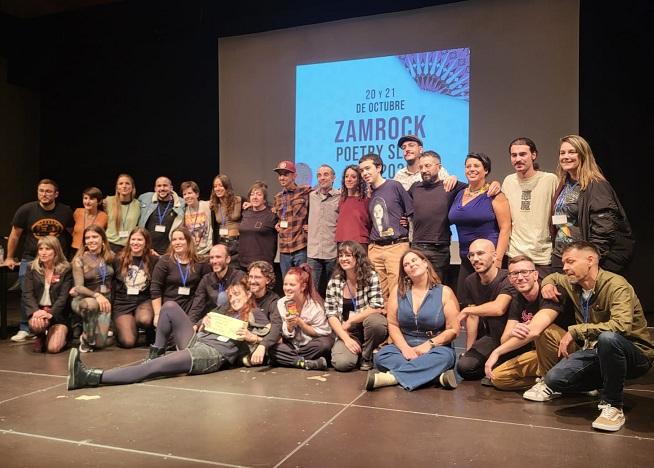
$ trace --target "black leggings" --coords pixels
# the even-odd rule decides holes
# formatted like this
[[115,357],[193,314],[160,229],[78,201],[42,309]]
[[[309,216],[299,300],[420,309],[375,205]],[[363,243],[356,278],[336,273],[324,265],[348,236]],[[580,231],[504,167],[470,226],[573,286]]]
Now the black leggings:
[[169,301],[162,306],[159,318],[154,346],[161,348],[165,347],[169,336],[173,335],[178,350],[158,358],[128,367],[109,369],[104,372],[101,380],[102,384],[126,384],[133,383],[148,379],[165,376],[172,376],[183,373],[187,373],[191,370],[192,360],[190,352],[186,349],[194,334],[193,325],[184,311],[177,303]]

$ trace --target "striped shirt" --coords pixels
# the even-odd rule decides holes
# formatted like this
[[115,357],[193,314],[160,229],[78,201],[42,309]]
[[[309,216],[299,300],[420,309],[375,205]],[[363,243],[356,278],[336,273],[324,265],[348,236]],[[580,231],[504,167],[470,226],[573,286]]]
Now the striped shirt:
[[[363,289],[357,289],[355,296],[356,304],[356,310],[352,312],[353,314],[368,307],[374,309],[384,309],[384,303],[378,274],[373,269],[367,283]],[[325,304],[325,310],[327,317],[336,316],[342,322],[343,300],[343,292],[346,282],[345,278],[339,277],[332,277],[327,286]]]

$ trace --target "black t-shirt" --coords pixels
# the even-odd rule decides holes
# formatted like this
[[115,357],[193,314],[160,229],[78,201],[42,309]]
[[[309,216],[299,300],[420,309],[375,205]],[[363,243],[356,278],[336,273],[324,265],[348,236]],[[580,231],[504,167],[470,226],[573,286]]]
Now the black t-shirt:
[[256,211],[249,209],[243,211],[241,223],[239,227],[239,260],[240,264],[243,268],[247,268],[250,263],[254,261],[262,260],[273,264],[277,247],[277,233],[275,226],[278,220],[277,215],[272,212],[269,208],[260,211]]
[[559,302],[557,302],[543,298],[540,293],[535,301],[529,302],[522,294],[518,293],[513,299],[509,308],[508,316],[508,320],[515,320],[521,323],[526,323],[530,321],[537,312],[543,309],[551,309],[558,313],[554,323],[566,330],[569,325],[574,324],[574,317],[566,306],[567,301],[564,298],[568,295],[558,287],[561,294]]
[[435,184],[426,184],[422,182],[416,182],[410,187],[409,192],[413,200],[414,215],[413,220],[413,242],[432,243],[442,245],[450,245],[451,234],[448,214],[455,197],[459,191],[463,190],[467,185],[458,181],[451,192],[445,192],[442,181],[438,180]]
[[[151,237],[153,249],[160,255],[163,255],[166,251],[170,243],[170,232],[177,214],[174,210],[174,200],[164,201],[159,200],[158,205],[148,219],[146,223],[145,227],[149,232]],[[162,225],[166,226],[165,232],[156,232],[156,225]]]
[[[153,299],[162,298],[162,304],[170,300],[176,302],[187,314],[190,310],[197,286],[198,286],[203,276],[211,271],[211,267],[205,262],[201,262],[196,264],[194,269],[187,268],[188,265],[178,265],[175,259],[168,255],[164,255],[159,260],[152,274],[151,287],[151,296]],[[191,292],[187,295],[183,294],[179,294],[179,287],[189,287]],[[186,282],[183,282],[179,269],[186,276]]]
[[[487,285],[482,284],[477,273],[470,274],[465,280],[464,284],[463,305],[479,305],[493,301],[501,294],[505,294],[515,298],[518,294],[514,287],[509,282],[506,269],[499,269],[495,278]],[[508,314],[506,313],[501,316],[485,317],[479,317],[479,323],[477,337],[479,338],[489,335],[499,341],[504,330]]]
[[[146,271],[145,263],[141,257],[133,257],[132,262],[128,268],[124,278],[122,273],[119,254],[114,259],[114,285],[113,312],[130,312],[135,310],[138,305],[145,301],[150,299],[150,289],[151,277],[159,257],[153,255],[149,255],[150,274],[148,275]],[[138,289],[139,293],[132,295],[127,294],[127,288],[133,288]]]
[[12,221],[12,225],[23,230],[22,237],[24,239],[23,250],[23,258],[35,258],[37,251],[36,247],[40,237],[51,236],[57,237],[61,243],[64,254],[68,254],[71,239],[68,230],[74,226],[73,213],[70,207],[64,204],[56,203],[54,209],[49,211],[42,208],[38,201],[34,201],[23,205],[17,210]]

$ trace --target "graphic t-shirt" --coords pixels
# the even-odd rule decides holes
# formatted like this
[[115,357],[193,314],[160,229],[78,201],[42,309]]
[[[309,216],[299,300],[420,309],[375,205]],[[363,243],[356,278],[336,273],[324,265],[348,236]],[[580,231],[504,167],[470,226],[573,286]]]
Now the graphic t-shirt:
[[62,246],[65,255],[68,253],[70,242],[70,236],[66,229],[72,229],[74,224],[73,217],[73,213],[70,207],[64,204],[56,203],[53,210],[44,210],[37,200],[23,205],[17,210],[12,221],[12,225],[23,230],[22,236],[24,240],[23,251],[23,258],[35,258],[36,254],[36,248],[39,238],[47,236],[54,236],[58,238]]
[[368,207],[372,227],[369,240],[374,241],[394,240],[399,238],[408,237],[408,229],[400,224],[400,218],[414,216],[413,204],[410,196],[400,183],[394,180],[387,179],[379,186],[372,190],[371,198]]

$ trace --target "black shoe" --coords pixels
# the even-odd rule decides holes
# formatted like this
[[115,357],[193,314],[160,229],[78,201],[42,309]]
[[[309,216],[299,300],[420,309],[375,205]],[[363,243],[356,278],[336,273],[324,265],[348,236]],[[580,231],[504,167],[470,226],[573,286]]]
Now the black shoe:
[[307,370],[327,370],[328,366],[327,361],[325,357],[321,357],[315,360],[305,360],[304,363],[305,363],[304,368]]
[[97,387],[100,383],[103,372],[101,369],[88,369],[80,359],[79,356],[79,351],[76,347],[70,350],[68,365],[68,373],[67,386],[68,390],[71,390],[88,387]]
[[366,391],[371,391],[375,389],[375,375],[379,372],[376,370],[369,370],[367,376],[365,387]]
[[363,360],[359,368],[362,371],[368,371],[372,370],[374,366],[373,365],[372,361]]
[[148,356],[145,360],[145,362],[147,362],[154,359],[164,355],[167,349],[158,347],[151,345],[149,348],[149,352]]
[[483,377],[480,381],[480,384],[483,386],[493,387],[494,386],[491,380],[487,377]]

